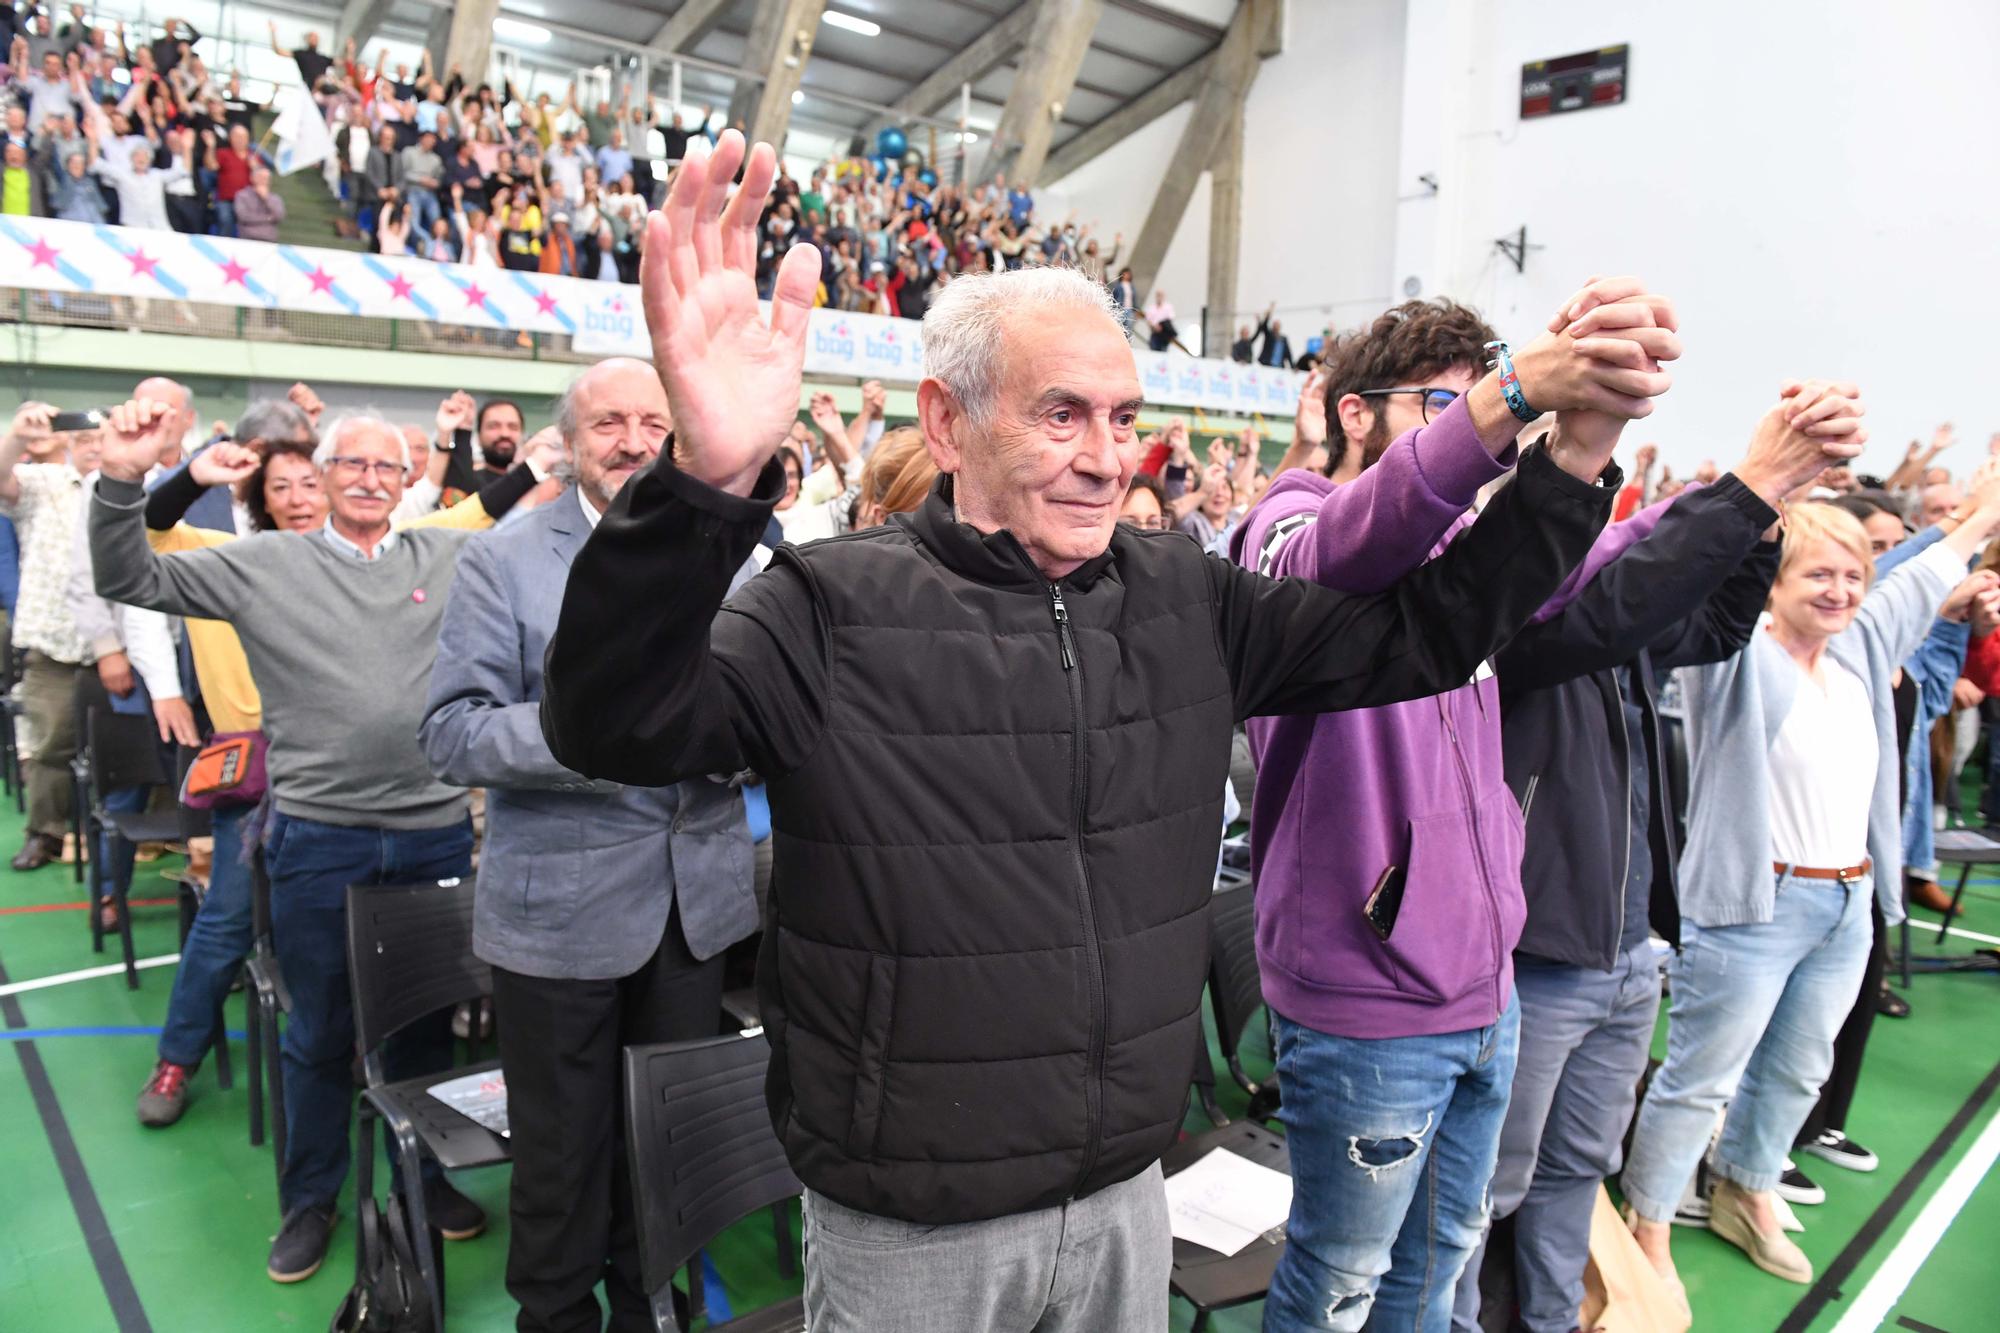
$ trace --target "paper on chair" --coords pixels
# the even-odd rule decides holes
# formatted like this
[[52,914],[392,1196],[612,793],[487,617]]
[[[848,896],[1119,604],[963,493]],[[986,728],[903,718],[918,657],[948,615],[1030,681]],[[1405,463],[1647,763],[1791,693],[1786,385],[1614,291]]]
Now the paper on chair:
[[1288,1219],[1294,1184],[1290,1176],[1249,1160],[1219,1147],[1165,1181],[1172,1236],[1233,1256]]
[[503,1137],[509,1137],[507,1094],[503,1072],[495,1069],[467,1075],[431,1086],[426,1090],[432,1097],[487,1129]]

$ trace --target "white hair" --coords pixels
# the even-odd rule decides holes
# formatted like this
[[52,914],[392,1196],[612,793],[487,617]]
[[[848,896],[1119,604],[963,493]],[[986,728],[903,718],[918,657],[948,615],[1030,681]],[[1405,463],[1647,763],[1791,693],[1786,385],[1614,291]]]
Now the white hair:
[[936,293],[922,323],[925,374],[943,384],[974,419],[989,419],[995,404],[1004,324],[1011,317],[1039,309],[1072,309],[1098,312],[1116,326],[1116,310],[1107,288],[1077,270],[1063,267],[1040,267],[956,276]]
[[327,425],[313,454],[313,463],[320,468],[326,467],[330,459],[340,454],[345,442],[356,433],[374,432],[394,442],[400,450],[403,468],[407,470],[411,462],[409,443],[401,427],[376,412],[362,411],[339,415]]

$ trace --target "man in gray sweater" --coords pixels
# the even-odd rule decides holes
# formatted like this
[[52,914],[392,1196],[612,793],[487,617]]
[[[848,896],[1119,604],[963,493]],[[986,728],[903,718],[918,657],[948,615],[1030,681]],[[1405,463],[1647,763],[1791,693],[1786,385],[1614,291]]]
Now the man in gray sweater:
[[[142,480],[166,444],[171,416],[160,404],[135,399],[113,410],[89,522],[97,592],[109,601],[227,622],[236,628],[262,697],[275,816],[266,840],[274,946],[294,1004],[284,1035],[283,1075],[289,1132],[279,1191],[285,1220],[271,1250],[268,1275],[280,1282],[303,1280],[322,1263],[348,1165],[354,1035],[347,967],[345,893],[349,884],[427,881],[469,875],[473,839],[464,791],[434,779],[417,742],[442,613],[459,549],[470,531],[431,527],[391,530],[408,463],[407,446],[397,427],[373,416],[352,416],[330,424],[314,456],[333,510],[324,529],[308,533],[267,533],[164,556],[151,551],[144,526]],[[406,1029],[386,1051],[392,1079],[448,1066],[451,1038],[446,1014]],[[484,1215],[426,1163],[428,1218],[450,1239],[468,1239],[485,1227]],[[237,449],[245,475],[256,466],[257,455]]]

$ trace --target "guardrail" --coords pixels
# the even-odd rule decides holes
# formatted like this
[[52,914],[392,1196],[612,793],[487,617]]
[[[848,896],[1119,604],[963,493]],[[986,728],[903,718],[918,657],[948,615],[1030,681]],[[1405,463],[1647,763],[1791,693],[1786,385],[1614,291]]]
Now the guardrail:
[[[650,356],[650,344],[636,286],[402,257],[32,218],[0,217],[0,288],[17,289],[9,313],[22,322],[418,352],[471,354],[586,362],[612,355]],[[1290,418],[1303,377],[1296,372],[1140,350],[1135,357],[1149,404]],[[914,321],[821,308],[812,312],[806,366],[810,374],[913,384],[923,377],[921,325]]]

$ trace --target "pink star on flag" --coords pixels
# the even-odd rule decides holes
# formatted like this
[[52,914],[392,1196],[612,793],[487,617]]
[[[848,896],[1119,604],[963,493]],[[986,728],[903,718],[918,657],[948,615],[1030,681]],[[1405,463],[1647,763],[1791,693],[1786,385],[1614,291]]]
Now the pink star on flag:
[[555,299],[545,291],[541,291],[536,296],[535,301],[540,314],[553,317],[556,313],[557,303]]
[[464,291],[467,298],[468,307],[476,308],[484,305],[488,298],[488,294],[475,283],[467,285]]
[[31,267],[45,266],[54,270],[60,254],[59,250],[51,246],[44,239],[38,238],[30,250],[32,257]]
[[330,294],[335,280],[332,275],[326,273],[323,267],[316,266],[313,272],[308,276],[314,292],[318,294]]
[[140,276],[157,277],[155,271],[158,261],[149,257],[141,250],[136,249],[125,256],[132,267],[132,276]]
[[246,280],[250,270],[231,257],[223,266],[223,274],[225,281],[225,286],[232,284],[247,287]]
[[390,284],[393,299],[410,299],[413,292],[413,284],[399,273],[391,279]]

